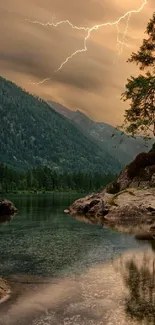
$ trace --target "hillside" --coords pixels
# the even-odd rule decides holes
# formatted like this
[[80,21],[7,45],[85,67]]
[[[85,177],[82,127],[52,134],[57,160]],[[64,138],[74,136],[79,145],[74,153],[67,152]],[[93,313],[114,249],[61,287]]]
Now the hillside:
[[[107,150],[113,156],[120,161],[121,164],[126,164],[130,162],[138,153],[148,151],[152,146],[153,140],[151,140],[146,143],[142,137],[137,137],[134,139],[126,135],[127,134],[121,135],[120,131],[115,129],[114,127],[106,123],[102,122],[96,122],[87,117],[86,115],[79,111],[72,111],[65,107],[55,102],[49,101],[50,106],[58,112],[64,116],[69,119],[80,128],[83,132],[85,134],[92,140],[96,142],[103,150]],[[113,138],[112,135],[114,132],[115,136]]]
[[20,88],[13,83],[1,77],[0,78],[0,126],[1,130],[0,145],[0,162],[7,164],[22,170],[30,168],[37,165],[44,165],[52,168],[58,171],[96,171],[106,173],[110,171],[117,172],[121,167],[117,160],[112,157],[106,150],[102,150],[75,125],[50,107],[46,102],[31,95]]

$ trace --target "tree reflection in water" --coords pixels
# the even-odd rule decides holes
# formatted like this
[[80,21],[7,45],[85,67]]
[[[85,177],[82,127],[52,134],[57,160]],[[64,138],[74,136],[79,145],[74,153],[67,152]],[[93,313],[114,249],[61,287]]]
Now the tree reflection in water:
[[[123,275],[125,285],[129,291],[129,297],[125,301],[125,310],[127,315],[134,319],[138,320],[142,324],[155,324],[155,257],[151,257],[146,253],[143,258],[140,262],[140,265],[138,265],[134,258],[127,261],[125,267],[125,272]],[[155,241],[150,242],[154,253],[155,251]]]

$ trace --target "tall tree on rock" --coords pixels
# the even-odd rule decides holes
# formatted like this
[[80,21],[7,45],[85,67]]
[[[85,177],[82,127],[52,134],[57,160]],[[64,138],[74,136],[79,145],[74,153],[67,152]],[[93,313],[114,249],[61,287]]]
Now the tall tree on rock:
[[129,79],[128,77],[125,91],[122,95],[122,99],[125,101],[130,100],[130,107],[125,111],[124,120],[122,127],[124,131],[130,134],[134,135],[143,133],[145,136],[149,136],[151,131],[155,136],[155,12],[152,19],[149,22],[147,26],[146,33],[148,34],[148,38],[143,40],[142,45],[137,53],[132,53],[131,58],[126,62],[135,62],[143,72],[136,78],[132,76]]

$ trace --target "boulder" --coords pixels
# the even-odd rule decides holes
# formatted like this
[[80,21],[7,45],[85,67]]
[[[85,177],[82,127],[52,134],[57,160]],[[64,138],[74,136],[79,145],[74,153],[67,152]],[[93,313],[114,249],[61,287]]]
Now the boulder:
[[108,213],[110,205],[109,207],[107,199],[113,195],[106,193],[104,190],[103,192],[89,195],[81,199],[76,200],[66,211],[67,211],[73,216],[92,216],[90,215],[104,216]]
[[4,217],[5,216],[9,216],[15,214],[17,211],[16,207],[14,205],[11,201],[4,199],[6,200],[0,200],[0,219]]
[[155,149],[151,149],[151,151],[147,153],[142,153],[138,154],[134,160],[120,172],[119,178],[107,186],[107,192],[114,194],[127,188],[146,187],[155,187]]

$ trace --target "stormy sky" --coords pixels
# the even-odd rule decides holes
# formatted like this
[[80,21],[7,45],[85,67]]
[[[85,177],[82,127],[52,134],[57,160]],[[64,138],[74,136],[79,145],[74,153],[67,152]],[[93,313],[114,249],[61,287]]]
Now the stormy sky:
[[[0,61],[1,75],[8,79],[10,79],[30,92],[49,100],[53,100],[62,104],[73,110],[81,110],[96,121],[103,121],[115,125],[122,123],[124,111],[128,104],[119,100],[123,91],[126,80],[131,74],[136,75],[138,68],[133,64],[126,62],[132,52],[137,51],[145,35],[146,26],[154,11],[154,0],[148,0],[147,4],[140,13],[131,15],[126,41],[128,46],[125,46],[121,55],[117,61],[117,49],[116,45],[117,35],[117,30],[116,26],[103,27],[91,33],[89,40],[87,43],[88,51],[75,56],[59,71],[56,74],[55,71],[65,59],[75,51],[83,47],[86,32],[73,29],[68,25],[61,25],[57,28],[49,26],[44,26],[29,23],[27,19],[32,20],[39,21],[43,23],[50,22],[56,22],[62,20],[69,20],[74,24],[78,26],[91,27],[97,24],[101,24],[109,21],[113,22],[129,10],[138,9],[144,1],[141,0],[37,0],[1,0],[0,7]],[[123,34],[126,24],[126,20],[122,20],[118,27],[120,40],[123,40]],[[44,83],[39,85],[32,85],[47,77],[51,77],[50,81]]]

